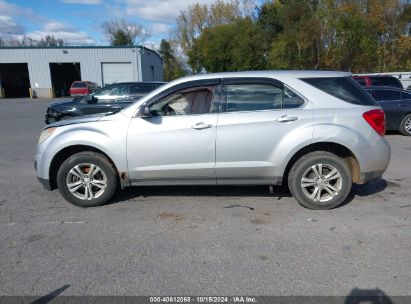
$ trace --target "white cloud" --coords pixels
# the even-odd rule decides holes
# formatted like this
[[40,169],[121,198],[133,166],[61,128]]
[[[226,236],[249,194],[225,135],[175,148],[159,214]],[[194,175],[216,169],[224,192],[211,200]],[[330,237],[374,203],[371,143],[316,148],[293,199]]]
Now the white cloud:
[[75,29],[70,25],[62,22],[56,21],[49,21],[51,22],[47,22],[44,26],[44,30],[47,31],[72,31]]
[[184,1],[178,0],[153,0],[149,1],[143,0],[125,0],[126,6],[126,13],[131,16],[135,16],[147,20],[165,22],[169,22],[174,21],[176,17],[190,5],[195,3],[206,4],[211,4],[215,2],[215,0],[188,0]]
[[27,36],[35,40],[39,40],[43,38],[48,35],[52,35],[57,38],[59,39],[63,39],[65,43],[69,44],[70,45],[92,45],[96,44],[95,40],[91,38],[88,34],[83,31],[51,31],[41,30],[39,31],[34,31],[26,34],[26,37]]
[[46,23],[42,29],[26,33],[21,33],[17,35],[13,35],[13,38],[20,39],[26,36],[32,39],[36,40],[40,40],[46,36],[51,35],[58,39],[63,39],[66,44],[73,45],[93,45],[97,42],[92,38],[84,31],[80,31],[68,24],[53,20]]
[[78,4],[93,5],[97,5],[102,3],[102,1],[100,0],[62,0],[63,3],[72,4]]
[[24,32],[24,27],[13,20],[13,18],[9,16],[4,16],[0,15],[0,36],[5,35],[10,35],[23,34]]
[[[86,32],[77,29],[69,24],[54,20],[48,20],[36,14],[31,10],[27,8],[21,7],[3,0],[0,0],[0,37],[2,34],[9,35],[4,38],[22,39],[24,35],[38,41],[48,35],[52,35],[57,38],[63,39],[67,44],[76,45],[89,45],[96,44],[96,41],[89,36]],[[29,32],[26,32],[23,26],[15,21],[15,17],[23,17],[37,22],[43,24],[42,29]],[[98,0],[64,0],[73,2],[73,1],[94,3],[102,1]]]
[[155,22],[155,23],[150,24],[149,29],[150,34],[155,35],[163,34],[167,33],[170,29],[170,25],[165,24],[163,23],[159,23]]

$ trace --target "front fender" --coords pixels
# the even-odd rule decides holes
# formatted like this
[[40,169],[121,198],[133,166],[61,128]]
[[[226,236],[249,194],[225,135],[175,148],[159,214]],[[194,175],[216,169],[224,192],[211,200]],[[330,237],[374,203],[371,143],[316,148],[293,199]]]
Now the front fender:
[[55,156],[64,149],[74,146],[88,146],[101,151],[107,155],[113,162],[119,172],[127,172],[126,146],[127,122],[122,123],[119,127],[119,121],[107,121],[98,123],[98,128],[91,123],[87,124],[69,125],[57,128],[54,135],[38,146],[36,155],[37,167],[37,175],[44,179],[49,179],[50,166]]

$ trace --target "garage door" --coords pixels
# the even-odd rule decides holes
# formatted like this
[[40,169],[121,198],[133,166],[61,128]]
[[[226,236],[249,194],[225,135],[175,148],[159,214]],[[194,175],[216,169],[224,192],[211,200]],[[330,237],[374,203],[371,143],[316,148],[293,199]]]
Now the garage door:
[[114,83],[125,82],[130,81],[134,81],[132,65],[131,63],[102,63],[102,78],[103,86]]

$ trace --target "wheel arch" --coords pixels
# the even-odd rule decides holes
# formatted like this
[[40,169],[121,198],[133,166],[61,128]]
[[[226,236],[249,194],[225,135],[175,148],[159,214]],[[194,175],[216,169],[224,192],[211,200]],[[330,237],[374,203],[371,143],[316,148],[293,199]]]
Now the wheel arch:
[[99,153],[103,155],[108,159],[115,169],[117,174],[117,178],[125,179],[127,175],[125,172],[119,172],[116,165],[112,159],[104,152],[96,147],[85,145],[72,145],[64,148],[55,154],[50,164],[49,171],[49,181],[51,190],[57,189],[57,173],[60,167],[65,160],[71,156],[77,153],[84,152],[94,152]]
[[295,152],[288,162],[283,175],[282,184],[287,186],[288,180],[288,176],[291,169],[295,162],[299,159],[305,154],[318,151],[322,151],[332,153],[344,159],[351,173],[353,183],[361,183],[361,175],[359,162],[354,153],[350,149],[343,145],[333,142],[318,142],[307,145]]

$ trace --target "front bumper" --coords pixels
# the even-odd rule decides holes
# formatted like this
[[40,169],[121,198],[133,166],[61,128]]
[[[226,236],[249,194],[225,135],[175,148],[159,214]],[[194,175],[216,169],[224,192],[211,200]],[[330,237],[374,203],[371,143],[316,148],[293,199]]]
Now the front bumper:
[[[52,190],[51,185],[49,179],[45,179],[40,177],[37,175],[37,178],[41,184],[42,184],[45,189],[50,191]],[[37,161],[38,160],[35,160],[34,164],[34,168],[37,174]]]

